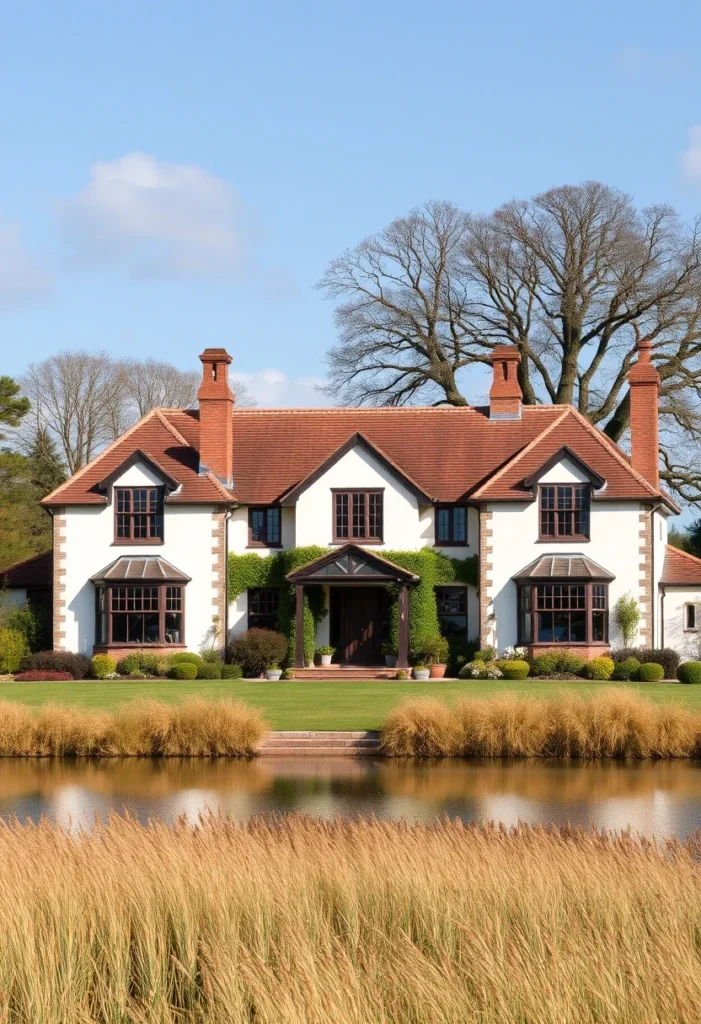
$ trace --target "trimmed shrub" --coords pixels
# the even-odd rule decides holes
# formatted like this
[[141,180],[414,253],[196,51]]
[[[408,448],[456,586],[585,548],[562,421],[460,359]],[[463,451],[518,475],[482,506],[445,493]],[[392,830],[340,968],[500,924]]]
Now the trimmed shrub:
[[695,661],[689,661],[679,665],[676,673],[679,682],[686,684],[697,684],[701,683],[701,662]]
[[663,666],[665,679],[674,679],[681,659],[678,653],[672,649],[668,648],[659,649],[643,647],[612,650],[610,656],[617,664],[629,657],[635,657],[641,664],[654,662]]
[[25,682],[34,681],[68,681],[74,678],[69,672],[56,672],[36,670],[29,670],[15,675],[15,681]]
[[196,667],[196,678],[206,680],[218,680],[222,678],[222,667],[221,662],[216,663],[204,662],[202,664]]
[[526,661],[515,659],[512,659],[501,662],[500,667],[503,677],[508,680],[518,680],[528,678],[530,671],[530,665]]
[[19,629],[5,628],[0,628],[0,672],[9,673],[14,673],[18,671],[29,650],[24,634]]
[[459,674],[459,678],[464,679],[497,679],[502,678],[502,672],[496,662],[488,662],[476,660],[463,666]]
[[494,662],[497,656],[497,652],[495,648],[490,646],[476,651],[473,657],[473,661]]
[[614,672],[615,665],[612,659],[608,657],[603,656],[592,659],[584,664],[581,671],[584,677],[591,680],[609,680]]
[[531,675],[536,676],[544,676],[557,672],[557,657],[555,653],[547,653],[535,656],[531,662]]
[[77,653],[60,651],[45,651],[32,654],[22,661],[22,671],[41,671],[69,673],[73,679],[88,679],[90,672],[90,659],[85,655]]
[[224,664],[221,670],[221,679],[239,679],[243,677],[243,671],[240,665]]
[[171,666],[168,673],[168,677],[175,680],[196,680],[199,666],[190,662],[180,662]]
[[196,666],[203,664],[203,660],[201,656],[193,652],[179,652],[167,656],[168,663],[170,667],[180,664],[192,664]]
[[656,663],[645,663],[639,666],[637,674],[637,679],[642,682],[656,682],[664,678],[664,671],[662,666]]
[[425,639],[421,645],[421,649],[416,653],[423,658],[428,665],[435,664],[447,664],[449,656],[449,643],[447,639],[439,634]]
[[611,679],[618,681],[628,681],[634,679],[640,667],[640,662],[634,656],[614,664],[614,670]]
[[[557,652],[556,656],[557,660],[556,664],[557,666],[556,670],[560,673],[570,673],[575,676],[579,675],[586,664],[586,660],[579,655],[567,649]],[[612,672],[613,666],[610,667]]]
[[116,660],[108,654],[97,654],[91,660],[91,676],[96,679],[103,679],[116,672],[117,664]]
[[400,681],[404,681],[408,679],[408,671],[404,669],[399,669],[396,673],[396,679]]
[[288,653],[288,641],[284,634],[275,631],[258,628],[252,628],[234,638],[228,649],[228,660],[233,663],[241,665],[245,676],[250,677],[257,677],[270,665],[283,663]]
[[116,671],[121,675],[127,676],[134,672],[138,671],[140,667],[140,661],[138,653],[134,652],[117,661]]
[[579,676],[587,662],[581,656],[565,648],[561,650],[552,650],[532,658],[530,672],[531,676],[569,675],[571,677]]

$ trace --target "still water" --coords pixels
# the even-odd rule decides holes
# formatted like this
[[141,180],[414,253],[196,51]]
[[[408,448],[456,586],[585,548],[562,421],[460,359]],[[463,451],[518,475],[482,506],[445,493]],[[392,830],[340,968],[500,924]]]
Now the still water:
[[46,759],[0,760],[0,817],[39,820],[44,817],[68,827],[85,826],[114,812],[127,812],[144,822],[151,818],[171,822],[184,815],[193,821],[201,812],[214,811],[242,820],[267,812],[298,812],[327,818],[363,816],[429,822],[446,815],[468,822],[493,820],[509,826],[520,822],[566,824],[630,830],[648,836],[684,838],[701,826],[701,762],[571,764],[557,761],[497,761],[387,762],[371,759],[262,759],[252,761],[177,759],[155,760],[122,759],[65,761]]

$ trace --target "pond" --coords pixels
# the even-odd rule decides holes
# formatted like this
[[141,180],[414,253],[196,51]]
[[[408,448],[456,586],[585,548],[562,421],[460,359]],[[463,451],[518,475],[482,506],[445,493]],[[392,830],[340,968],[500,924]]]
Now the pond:
[[510,826],[519,822],[563,824],[630,830],[648,836],[684,838],[701,826],[701,762],[574,763],[534,760],[515,762],[450,760],[432,763],[340,758],[265,758],[251,761],[178,759],[108,759],[102,760],[0,759],[0,817],[37,821],[43,817],[67,827],[89,826],[98,817],[104,821],[111,812],[128,813],[144,822],[151,818],[172,822],[184,815],[193,820],[208,810],[242,820],[267,812],[298,812],[327,818],[369,816],[429,823],[445,815],[468,822],[493,820]]

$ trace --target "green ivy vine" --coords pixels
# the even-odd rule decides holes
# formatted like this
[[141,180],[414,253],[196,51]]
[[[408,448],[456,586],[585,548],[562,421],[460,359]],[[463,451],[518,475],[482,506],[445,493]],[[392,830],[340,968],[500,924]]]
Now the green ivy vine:
[[[410,644],[412,651],[420,650],[423,641],[440,633],[435,592],[435,587],[452,583],[460,583],[478,586],[478,560],[476,555],[463,559],[451,558],[431,548],[424,548],[417,551],[382,551],[381,556],[420,577],[420,582],[410,590]],[[292,571],[329,553],[328,548],[310,546],[295,548],[261,557],[253,552],[242,554],[229,553],[228,588],[230,600],[251,588],[280,588],[278,628],[288,639],[290,661],[294,660],[296,632],[294,587],[284,578]],[[304,600],[304,644],[305,658],[311,660],[315,653],[317,625],[328,613],[322,586],[306,586]],[[389,587],[396,599],[391,603],[390,638],[396,647],[398,639],[398,622],[396,588]]]

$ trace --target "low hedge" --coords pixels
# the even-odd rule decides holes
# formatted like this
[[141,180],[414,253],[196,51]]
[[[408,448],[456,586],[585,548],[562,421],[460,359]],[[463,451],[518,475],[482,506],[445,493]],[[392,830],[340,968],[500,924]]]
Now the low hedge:
[[222,667],[221,663],[204,662],[200,665],[196,666],[196,678],[203,680],[218,680],[222,678]]
[[176,680],[196,680],[199,666],[190,662],[180,662],[172,665],[168,672],[168,678]]
[[664,670],[662,666],[657,663],[651,662],[641,664],[637,673],[637,679],[642,682],[656,682],[664,678]]
[[130,676],[136,673],[141,673],[152,676],[165,676],[168,661],[155,653],[144,651],[133,651],[117,662],[117,672],[121,675]]
[[635,678],[640,667],[640,662],[635,657],[630,657],[614,664],[614,670],[611,678],[616,681],[629,681]]
[[89,678],[90,668],[90,658],[83,654],[63,651],[44,651],[31,654],[24,659],[21,666],[21,672],[33,671],[67,673],[74,679],[79,680]]
[[678,681],[685,684],[697,684],[701,683],[701,662],[695,661],[689,661],[679,665],[676,673]]
[[530,676],[545,676],[554,675],[560,677],[564,675],[576,676],[580,674],[586,665],[585,659],[568,649],[552,650],[532,658],[530,665]]
[[239,679],[243,677],[243,670],[240,665],[228,664],[222,665],[221,674],[221,679]]
[[191,664],[197,666],[197,667],[205,663],[200,655],[193,652],[179,652],[167,656],[168,663],[170,667],[181,664]]
[[31,670],[14,675],[15,681],[25,682],[36,681],[69,681],[74,679],[70,672],[56,672],[40,670]]
[[679,655],[675,650],[668,648],[659,649],[646,647],[616,649],[611,651],[610,655],[616,664],[630,657],[636,658],[641,664],[654,663],[660,664],[664,671],[664,679],[674,679],[681,659]]

